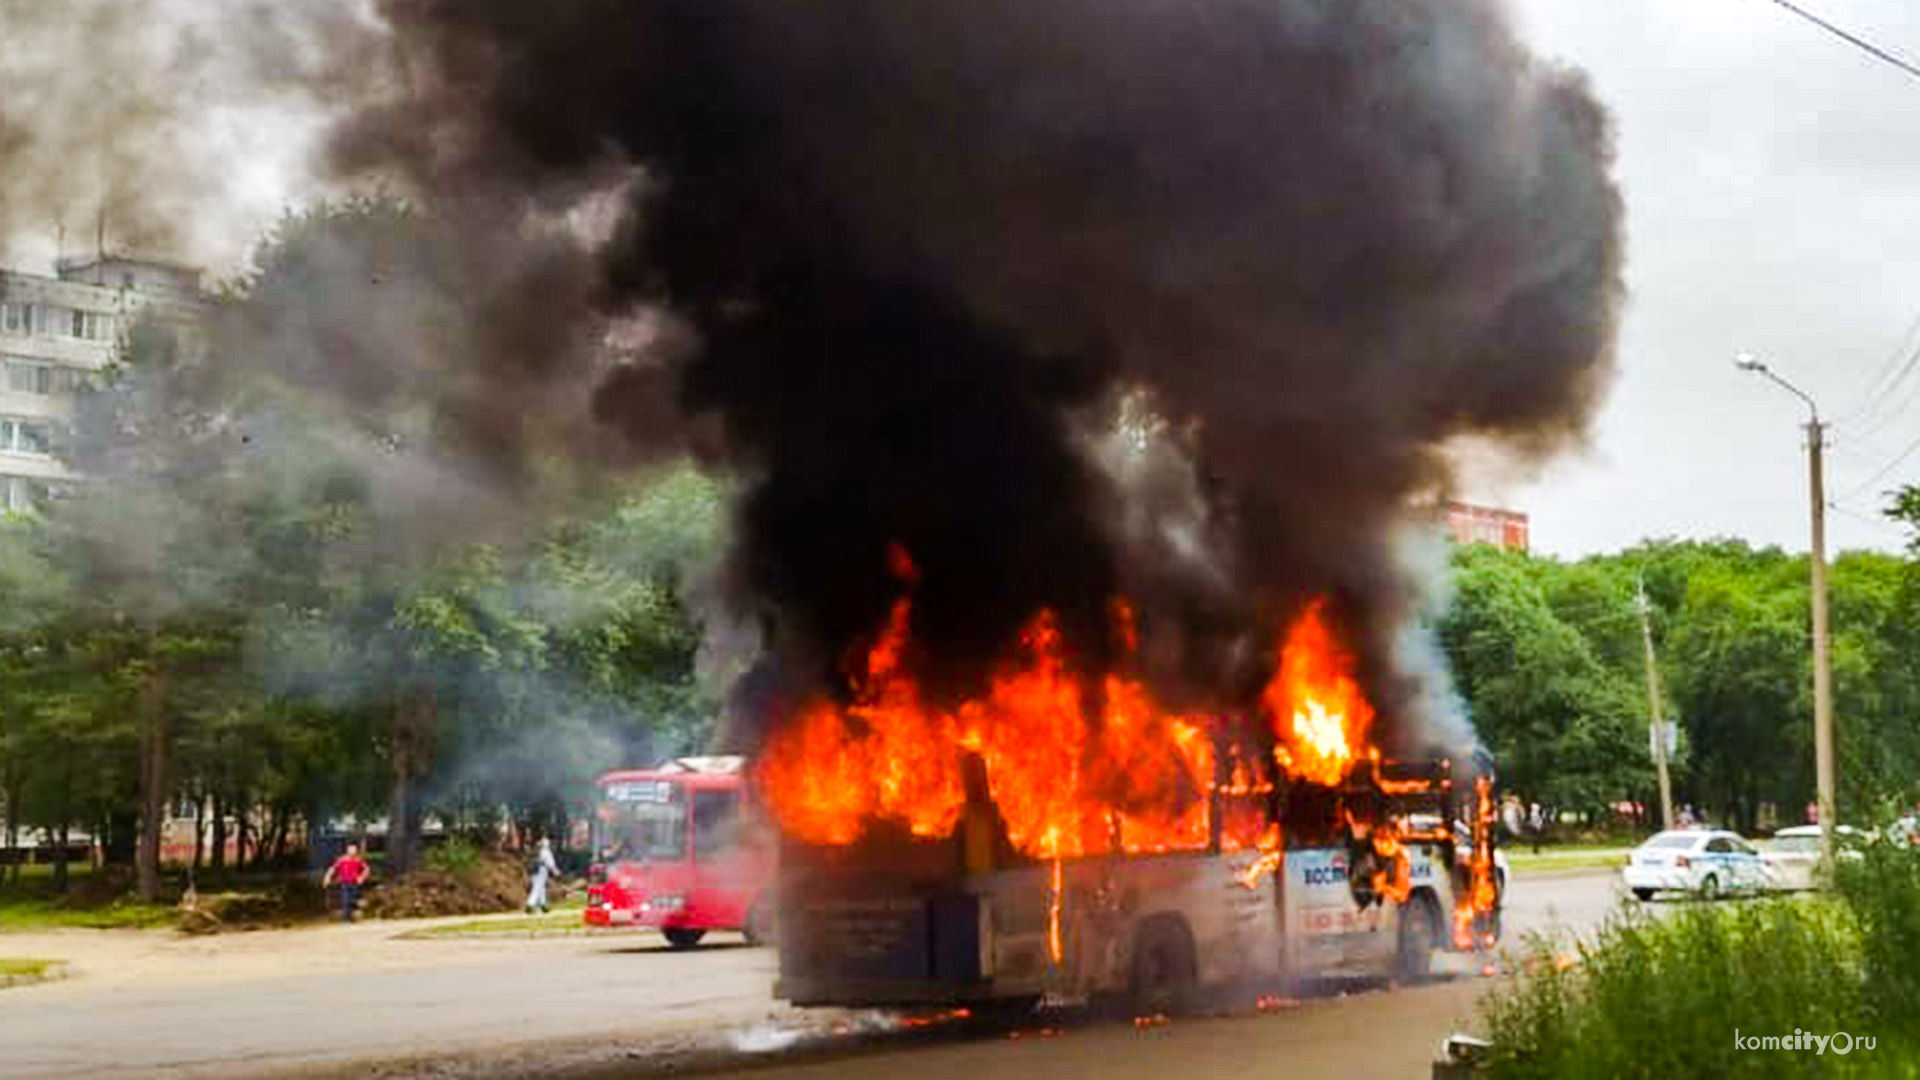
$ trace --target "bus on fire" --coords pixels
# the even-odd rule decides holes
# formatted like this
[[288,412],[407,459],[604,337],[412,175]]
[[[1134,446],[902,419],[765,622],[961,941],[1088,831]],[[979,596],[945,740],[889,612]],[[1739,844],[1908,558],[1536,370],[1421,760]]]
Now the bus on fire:
[[1179,1012],[1217,989],[1275,987],[1341,973],[1424,975],[1436,950],[1481,950],[1497,939],[1501,898],[1495,862],[1493,774],[1485,757],[1397,762],[1384,757],[1375,715],[1326,601],[1311,602],[1292,619],[1259,700],[1234,713],[1196,716],[1163,709],[1133,667],[1133,609],[1119,601],[1110,610],[1117,653],[1103,678],[1085,681],[1074,671],[1062,628],[1049,610],[1037,612],[978,697],[934,705],[911,670],[913,573],[901,572],[905,587],[841,701],[819,700],[787,715],[762,747],[755,783],[781,828],[779,996],[801,1006],[949,1005],[1018,1012],[1040,1001],[1124,1001],[1137,1015]]
[[[1493,792],[1489,761],[1396,765],[1374,757],[1334,788],[1301,783],[1279,790],[1221,784],[1210,796],[1208,838],[1200,850],[1128,851],[1118,843],[1103,853],[1047,860],[1018,853],[999,836],[977,763],[969,771],[969,803],[954,837],[932,844],[903,830],[876,827],[857,845],[815,845],[788,838],[783,847],[779,996],[801,1006],[964,1006],[980,1011],[1022,1011],[1041,1001],[1120,1004],[1135,1015],[1176,1015],[1216,992],[1237,988],[1255,994],[1340,975],[1426,975],[1435,952],[1485,950],[1497,939],[1502,901],[1493,862]],[[1222,824],[1246,813],[1265,823],[1258,842],[1236,842]]]

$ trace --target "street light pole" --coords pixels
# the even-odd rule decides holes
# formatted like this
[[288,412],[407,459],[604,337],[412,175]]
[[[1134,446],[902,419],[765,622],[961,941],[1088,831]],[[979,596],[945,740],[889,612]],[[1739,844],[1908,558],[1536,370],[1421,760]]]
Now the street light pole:
[[1817,800],[1822,862],[1831,867],[1836,817],[1832,690],[1829,638],[1829,614],[1825,544],[1824,446],[1825,426],[1814,400],[1750,354],[1742,353],[1736,359],[1737,368],[1762,375],[1801,399],[1810,408],[1807,426],[1811,515],[1811,570]]
[[1674,827],[1671,789],[1668,762],[1666,729],[1658,680],[1656,659],[1650,625],[1650,604],[1642,582],[1637,589],[1637,605],[1642,625],[1651,738],[1653,758],[1656,766],[1662,825],[1663,831],[1671,831]]

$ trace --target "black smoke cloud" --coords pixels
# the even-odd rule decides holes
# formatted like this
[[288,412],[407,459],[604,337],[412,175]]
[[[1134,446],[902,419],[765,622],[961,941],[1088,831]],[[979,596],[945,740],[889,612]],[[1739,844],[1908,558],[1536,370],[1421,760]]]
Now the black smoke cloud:
[[[1531,58],[1491,0],[969,0],[965,2],[700,0],[379,0],[394,66],[333,134],[330,161],[339,176],[398,176],[424,192],[562,200],[596,177],[633,176],[620,225],[594,248],[606,308],[659,310],[678,328],[600,386],[596,411],[645,446],[692,444],[747,479],[733,564],[734,603],[760,622],[787,672],[829,673],[898,592],[883,553],[899,541],[919,562],[915,633],[942,693],[969,688],[1039,606],[1052,607],[1091,668],[1103,663],[1107,602],[1122,591],[1139,600],[1148,674],[1170,698],[1242,702],[1267,671],[1275,628],[1310,594],[1333,593],[1391,716],[1420,698],[1419,676],[1395,664],[1393,641],[1418,599],[1389,542],[1412,502],[1447,488],[1446,444],[1470,434],[1536,457],[1578,441],[1610,374],[1623,245],[1607,118],[1580,76]],[[1125,400],[1165,420],[1150,489],[1134,489],[1088,442]]]

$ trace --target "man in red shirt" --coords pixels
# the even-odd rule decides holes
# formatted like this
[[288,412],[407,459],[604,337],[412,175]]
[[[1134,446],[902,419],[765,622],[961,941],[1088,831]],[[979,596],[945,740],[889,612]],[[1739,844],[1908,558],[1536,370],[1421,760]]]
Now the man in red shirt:
[[370,867],[361,856],[357,844],[349,844],[344,853],[331,864],[323,879],[323,888],[339,885],[343,921],[352,923],[360,889],[370,873]]

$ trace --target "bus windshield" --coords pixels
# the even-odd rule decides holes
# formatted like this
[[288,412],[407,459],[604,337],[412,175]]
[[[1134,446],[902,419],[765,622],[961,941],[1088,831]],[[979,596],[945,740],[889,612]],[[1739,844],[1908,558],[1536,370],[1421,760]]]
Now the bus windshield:
[[665,780],[612,781],[604,786],[596,820],[601,833],[599,847],[605,861],[679,861],[687,855],[687,807],[684,790],[680,784]]

